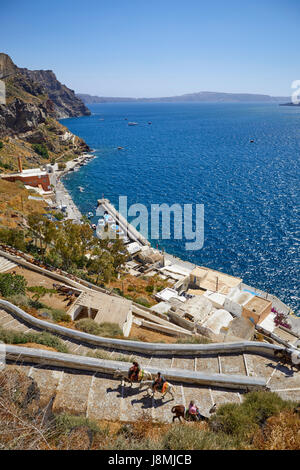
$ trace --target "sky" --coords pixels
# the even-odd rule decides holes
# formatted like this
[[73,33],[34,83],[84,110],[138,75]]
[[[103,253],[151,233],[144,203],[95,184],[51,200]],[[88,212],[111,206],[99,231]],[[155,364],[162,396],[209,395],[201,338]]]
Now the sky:
[[60,81],[77,92],[101,96],[136,97],[158,97],[205,91],[262,93],[277,96],[291,96],[291,82],[300,79],[299,41],[300,33],[300,0],[102,0],[25,0],[0,0],[0,51],[8,54],[19,67],[53,70]]

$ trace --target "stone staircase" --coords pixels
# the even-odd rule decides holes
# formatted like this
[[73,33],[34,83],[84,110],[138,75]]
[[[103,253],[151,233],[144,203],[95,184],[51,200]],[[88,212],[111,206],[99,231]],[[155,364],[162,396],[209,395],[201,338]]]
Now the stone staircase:
[[2,257],[0,257],[0,273],[3,273],[7,271],[17,267],[17,264],[14,263],[6,258]]
[[215,402],[219,404],[234,402],[239,404],[242,399],[240,394],[236,391],[222,390],[197,387],[192,385],[173,383],[175,391],[173,400],[167,395],[162,401],[158,393],[155,399],[147,396],[145,385],[141,389],[135,384],[132,388],[106,374],[67,370],[57,367],[42,366],[37,364],[11,363],[6,365],[6,369],[17,368],[36,381],[40,389],[40,400],[42,406],[46,406],[54,395],[53,409],[55,413],[65,412],[83,416],[95,420],[118,420],[126,422],[139,419],[146,415],[156,422],[171,422],[173,416],[170,410],[176,404],[183,404],[187,407],[191,399],[196,401],[203,415],[209,416],[209,410]]
[[[154,400],[145,395],[145,387],[139,390],[137,384],[131,389],[110,375],[102,373],[34,363],[27,364],[22,360],[15,362],[7,363],[6,368],[17,367],[36,380],[40,388],[42,402],[45,406],[54,395],[54,412],[67,411],[71,413],[80,414],[96,420],[104,419],[111,420],[132,421],[142,417],[146,413],[154,420],[162,422],[170,422],[173,416],[170,410],[174,404],[188,405],[191,399],[196,401],[203,415],[208,415],[208,411],[214,402],[218,404],[233,402],[238,403],[242,401],[243,395],[238,390],[228,389],[208,385],[204,386],[193,384],[171,382],[175,388],[175,398],[172,402],[167,395],[163,401],[158,397]],[[109,360],[120,360],[121,356],[128,361],[128,368],[133,358],[137,359],[143,368],[154,367],[158,371],[162,369],[178,369],[202,372],[210,374],[234,375],[265,378],[270,389],[277,392],[282,398],[300,401],[300,373],[291,374],[288,368],[279,364],[275,359],[263,355],[252,353],[243,353],[231,354],[225,353],[200,355],[180,356],[164,355],[159,357],[138,353],[134,353],[112,348],[101,348],[58,335],[68,348],[71,353],[84,356],[96,350],[103,352]],[[11,313],[4,309],[0,309],[0,327],[22,332],[40,331],[25,322],[21,321]]]

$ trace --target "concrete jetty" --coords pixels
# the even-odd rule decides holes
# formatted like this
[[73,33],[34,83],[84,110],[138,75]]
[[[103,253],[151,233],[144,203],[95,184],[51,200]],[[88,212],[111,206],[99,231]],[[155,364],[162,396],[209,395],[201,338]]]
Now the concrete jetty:
[[124,232],[127,237],[131,240],[136,242],[143,246],[150,246],[150,242],[139,232],[127,221],[123,215],[118,212],[108,199],[103,198],[98,200],[97,215],[102,215],[106,211],[118,224]]

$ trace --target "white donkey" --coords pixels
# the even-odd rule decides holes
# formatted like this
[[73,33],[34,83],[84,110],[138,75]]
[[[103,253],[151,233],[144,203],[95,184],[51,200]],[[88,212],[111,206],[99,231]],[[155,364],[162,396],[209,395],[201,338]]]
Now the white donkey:
[[132,381],[128,378],[128,371],[123,371],[119,369],[116,369],[113,374],[113,378],[120,378],[125,381],[130,382],[132,388],[133,383],[139,383],[141,388],[143,383],[148,382],[152,383],[152,374],[148,371],[142,369],[139,374],[139,378],[138,382]]
[[[166,394],[170,394],[172,396],[172,400],[174,400],[174,395],[175,389],[173,385],[168,382],[165,382],[161,391],[158,392],[162,394],[161,396],[162,400],[164,398]],[[154,391],[153,383],[149,383],[146,389],[147,393],[147,394],[152,396],[152,398],[155,398],[155,392],[157,391]]]

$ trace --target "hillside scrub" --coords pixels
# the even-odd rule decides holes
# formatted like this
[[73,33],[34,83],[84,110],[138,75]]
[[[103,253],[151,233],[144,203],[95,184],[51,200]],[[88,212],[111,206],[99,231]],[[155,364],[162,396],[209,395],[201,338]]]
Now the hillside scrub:
[[183,338],[179,338],[176,342],[176,343],[181,344],[208,344],[212,342],[209,338],[202,336],[196,335],[198,336],[194,336],[190,337],[188,336]]
[[5,329],[0,326],[0,341],[6,344],[19,344],[34,343],[39,344],[53,348],[59,352],[68,353],[68,349],[62,340],[55,336],[47,332],[38,332],[34,333],[30,332],[28,333],[24,333],[13,330]]
[[269,392],[251,392],[245,396],[244,401],[240,404],[229,403],[221,406],[210,420],[211,428],[217,432],[225,433],[227,435],[232,436],[245,445],[249,445],[252,441],[255,435],[271,416],[276,415],[284,411],[289,411],[294,408],[295,403],[284,400],[275,393]]
[[104,322],[105,323],[100,324],[89,318],[85,318],[75,322],[75,327],[79,330],[89,334],[100,336],[109,337],[122,337],[123,335],[121,328],[117,324]]
[[0,273],[0,292],[3,297],[8,297],[13,295],[20,294],[25,295],[26,290],[27,282],[23,276],[11,273]]

